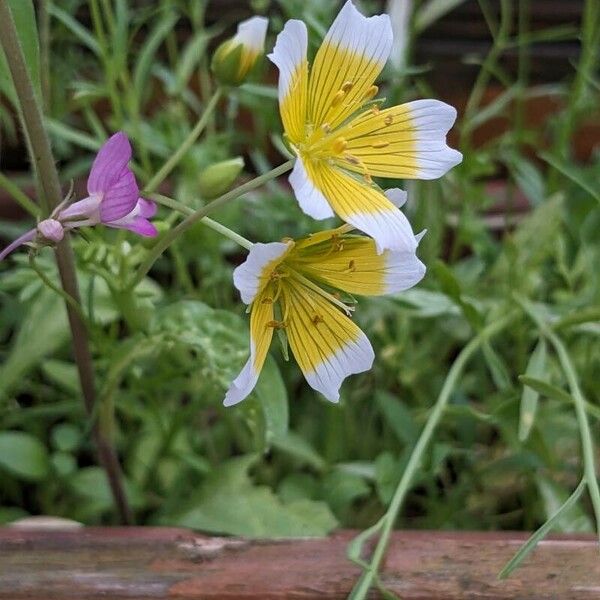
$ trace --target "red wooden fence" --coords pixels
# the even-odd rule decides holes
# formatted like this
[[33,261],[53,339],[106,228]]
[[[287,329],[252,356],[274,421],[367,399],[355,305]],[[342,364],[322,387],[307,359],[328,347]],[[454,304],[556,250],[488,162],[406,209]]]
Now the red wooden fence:
[[[170,528],[85,528],[73,530],[47,531],[0,528],[0,600],[66,600],[183,598],[204,600],[346,598],[360,570],[345,558],[346,545],[356,532],[343,531],[324,539],[255,541],[199,535],[187,530]],[[526,534],[503,532],[453,532],[399,531],[394,533],[382,574],[382,583],[404,600],[511,599],[600,599],[600,554],[593,536],[562,536],[543,541],[508,580],[498,581],[497,574],[526,538]]]

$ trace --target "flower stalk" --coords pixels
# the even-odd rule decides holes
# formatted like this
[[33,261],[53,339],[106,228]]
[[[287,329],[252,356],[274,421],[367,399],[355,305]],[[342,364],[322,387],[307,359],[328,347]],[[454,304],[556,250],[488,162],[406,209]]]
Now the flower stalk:
[[[233,241],[242,247],[249,250],[253,247],[253,243],[234,231],[209,217],[205,217],[200,220],[201,223]],[[151,194],[150,199],[159,204],[181,213],[187,216],[194,214],[194,209],[172,198],[159,194]]]
[[190,214],[174,228],[166,233],[151,249],[130,283],[128,288],[133,288],[139,284],[150,270],[154,263],[171,244],[197,222],[201,220],[216,209],[241,196],[248,192],[260,187],[271,180],[290,170],[294,164],[294,158],[282,164],[270,171],[226,193]]
[[177,165],[192,146],[205,128],[222,95],[222,88],[218,87],[210,99],[202,115],[188,136],[177,150],[164,164],[145,186],[142,195],[147,195],[157,190],[158,187]]
[[[49,141],[43,122],[42,111],[36,97],[18,37],[11,10],[6,0],[0,0],[0,43],[4,51],[12,77],[26,134],[29,141],[35,172],[42,195],[40,202],[42,210],[46,214],[59,205],[62,200],[62,192]],[[72,340],[74,357],[77,365],[86,412],[93,419],[96,397],[93,365],[86,326],[79,313],[66,301],[66,307]],[[121,521],[126,524],[133,523],[132,513],[125,494],[121,469],[116,452],[94,418],[92,425],[92,429],[100,461],[107,474],[110,486]],[[72,249],[66,237],[56,246],[55,253],[62,289],[77,305],[81,304]]]

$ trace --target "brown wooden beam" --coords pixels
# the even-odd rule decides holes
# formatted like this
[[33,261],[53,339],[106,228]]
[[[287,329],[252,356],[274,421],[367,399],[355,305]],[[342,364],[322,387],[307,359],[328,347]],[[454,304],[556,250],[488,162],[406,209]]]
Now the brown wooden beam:
[[[346,545],[356,532],[342,531],[324,539],[257,541],[205,536],[183,528],[86,528],[71,530],[29,530],[0,527],[0,600],[129,599],[177,598],[210,600],[308,598],[331,599],[346,598],[360,570],[345,558]],[[382,576],[383,583],[404,600],[511,599],[600,599],[600,555],[593,536],[560,536],[544,541],[508,580],[498,581],[497,574],[526,538],[526,534],[505,532],[455,532],[399,531],[394,533]]]

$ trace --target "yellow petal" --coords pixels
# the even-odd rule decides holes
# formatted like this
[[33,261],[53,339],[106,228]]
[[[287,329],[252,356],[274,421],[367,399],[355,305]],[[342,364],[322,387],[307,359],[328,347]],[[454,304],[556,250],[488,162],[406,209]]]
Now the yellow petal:
[[425,273],[425,267],[417,257],[414,251],[399,252],[389,251],[379,254],[373,240],[367,237],[346,234],[345,227],[320,232],[296,243],[294,252],[289,255],[289,265],[310,279],[317,280],[330,286],[352,294],[369,296],[393,293],[408,289],[420,281]]
[[346,169],[361,173],[367,172],[372,176],[403,178],[433,179],[441,176],[462,160],[462,155],[446,145],[446,135],[456,119],[456,109],[444,103],[436,100],[420,100],[382,110],[366,111],[339,130],[338,134],[345,139],[346,145],[343,153],[336,157],[336,163]]
[[334,128],[340,124],[351,114],[360,108],[372,95],[374,82],[388,59],[392,45],[392,32],[388,15],[381,15],[365,18],[349,0],[343,7],[333,23],[316,55],[311,71],[309,86],[309,121],[313,124],[317,138],[323,135],[322,128]]
[[250,328],[251,338],[250,357],[240,373],[231,384],[225,396],[224,405],[229,406],[236,404],[246,398],[255,386],[267,355],[272,339],[274,327],[274,312],[273,308],[274,284],[269,284],[255,299],[251,307]]
[[294,356],[308,383],[332,402],[339,400],[339,389],[342,382],[348,375],[365,371],[371,368],[374,357],[372,347],[364,334],[353,321],[336,308],[322,296],[298,282],[291,279],[286,281],[282,294],[282,298],[287,337]]
[[311,168],[307,170],[315,187],[322,192],[335,212],[345,221],[373,238],[379,254],[386,249],[402,251],[415,250],[417,245],[408,221],[401,211],[376,188],[322,161],[311,161]]
[[286,135],[292,144],[296,145],[303,141],[305,136],[307,105],[308,67],[306,55],[307,49],[307,34],[306,27],[302,21],[289,20],[279,35],[272,53],[267,57],[279,68],[279,79],[278,92],[280,112]]

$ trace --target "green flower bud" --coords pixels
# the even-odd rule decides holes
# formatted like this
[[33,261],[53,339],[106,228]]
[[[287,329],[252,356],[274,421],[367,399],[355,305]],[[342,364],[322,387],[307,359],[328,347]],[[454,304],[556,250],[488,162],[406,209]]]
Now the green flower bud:
[[237,157],[227,160],[212,164],[200,172],[197,180],[200,194],[206,199],[213,199],[228,191],[244,167],[244,161],[242,157]]
[[258,58],[264,52],[264,43],[268,24],[268,20],[263,17],[252,17],[238,25],[236,35],[222,43],[214,53],[211,64],[211,69],[220,83],[224,85],[237,86],[244,82],[249,72],[255,64]]

